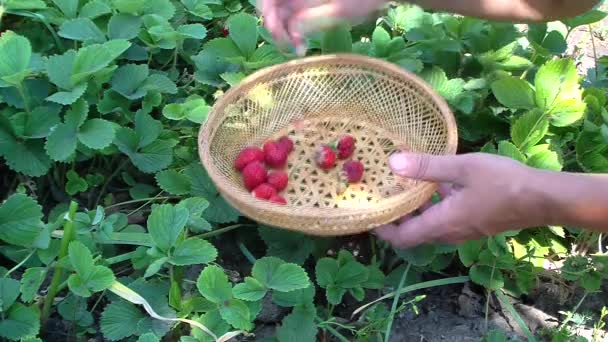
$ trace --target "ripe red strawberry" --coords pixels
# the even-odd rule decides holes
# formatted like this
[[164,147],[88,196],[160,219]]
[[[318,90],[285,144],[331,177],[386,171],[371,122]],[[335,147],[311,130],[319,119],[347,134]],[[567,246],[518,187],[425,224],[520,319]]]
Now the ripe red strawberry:
[[362,178],[364,173],[364,165],[360,161],[354,160],[349,160],[344,163],[343,168],[343,172],[346,179],[349,183],[355,183],[359,182]]
[[283,148],[281,146],[278,142],[273,140],[269,140],[264,144],[263,149],[265,155],[265,159],[266,163],[271,167],[276,168],[281,168],[286,165],[288,156],[288,152]]
[[272,196],[269,200],[270,202],[279,204],[286,205],[287,203],[286,199],[283,196],[279,195],[274,195],[276,196]]
[[224,28],[221,29],[222,33],[223,36],[226,37],[229,35],[229,31],[228,29],[224,27]]
[[317,165],[321,168],[325,170],[331,169],[335,165],[336,161],[336,156],[334,152],[330,147],[325,145],[317,149],[315,153],[315,161]]
[[259,199],[267,200],[276,195],[277,193],[276,189],[274,187],[267,183],[262,183],[254,189],[252,193],[254,197],[258,198]]
[[253,161],[244,168],[242,172],[242,176],[244,184],[247,190],[251,191],[261,184],[267,181],[267,170],[261,162],[257,161]]
[[278,141],[277,141],[280,146],[285,149],[287,153],[291,153],[293,150],[294,144],[292,140],[288,137],[286,136],[279,138]]
[[288,181],[288,175],[285,171],[279,170],[271,172],[268,176],[267,183],[272,186],[279,192],[283,190],[287,187]]
[[241,171],[250,163],[254,161],[264,162],[264,152],[260,148],[252,146],[248,146],[243,149],[237,156],[235,160],[234,166],[237,170]]
[[346,159],[350,157],[353,153],[355,149],[355,139],[350,135],[342,135],[337,141],[334,145],[335,149],[337,150],[337,154],[339,159]]

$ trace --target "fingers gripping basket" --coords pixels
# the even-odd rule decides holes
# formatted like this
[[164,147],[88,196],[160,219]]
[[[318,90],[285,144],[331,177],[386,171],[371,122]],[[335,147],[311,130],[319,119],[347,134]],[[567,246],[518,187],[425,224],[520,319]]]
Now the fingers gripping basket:
[[[457,131],[453,116],[444,100],[417,77],[392,64],[367,57],[347,54],[305,58],[265,69],[250,76],[231,89],[217,101],[199,135],[199,148],[201,161],[224,198],[243,214],[262,223],[314,235],[335,236],[362,232],[392,221],[414,210],[428,200],[436,189],[436,184],[397,177],[388,168],[388,157],[396,151],[403,150],[439,155],[456,153]],[[283,193],[288,202],[287,206],[256,199],[243,187],[240,174],[233,168],[235,157],[244,146],[251,145],[261,146],[267,138],[277,138],[284,135],[290,136],[296,145],[288,160],[289,185]],[[339,181],[340,163],[330,172],[321,171],[314,163],[314,149],[345,133],[350,133],[357,141],[354,157],[362,161],[366,169],[362,181],[344,188]]]

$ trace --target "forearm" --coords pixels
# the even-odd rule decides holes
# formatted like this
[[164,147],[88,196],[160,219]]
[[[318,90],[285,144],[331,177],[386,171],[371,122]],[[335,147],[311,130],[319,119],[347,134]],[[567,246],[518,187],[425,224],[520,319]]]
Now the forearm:
[[530,215],[540,215],[544,224],[574,226],[581,228],[604,232],[608,232],[608,174],[581,174],[538,171],[529,180],[529,193],[521,196],[530,196],[533,203]]
[[450,0],[411,0],[410,2],[427,9],[456,13],[462,15],[483,18],[493,20],[502,20],[527,22],[550,21],[577,16],[586,12],[593,8],[600,0],[579,0],[575,1],[569,0]]

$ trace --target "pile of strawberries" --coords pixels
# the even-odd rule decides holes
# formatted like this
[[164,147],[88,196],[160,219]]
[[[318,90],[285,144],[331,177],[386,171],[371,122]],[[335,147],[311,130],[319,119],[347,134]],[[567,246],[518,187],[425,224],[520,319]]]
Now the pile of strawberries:
[[[247,190],[251,191],[254,197],[279,204],[287,204],[286,199],[278,193],[282,192],[287,186],[289,177],[287,173],[284,169],[287,164],[288,155],[293,151],[293,141],[288,137],[284,136],[277,140],[269,140],[265,142],[262,150],[258,147],[252,146],[245,147],[237,156],[234,163],[234,167],[241,173],[244,185]],[[274,169],[270,172],[268,168]]]
[[[247,146],[238,154],[234,162],[234,166],[241,174],[244,186],[256,198],[283,205],[287,204],[286,199],[280,194],[288,185],[289,176],[285,170],[288,158],[294,147],[293,141],[287,135],[275,140],[267,140],[261,148],[254,146]],[[331,144],[322,146],[315,151],[314,160],[318,167],[327,171],[335,167],[338,159],[344,160],[341,176],[346,183],[356,183],[362,179],[364,171],[364,165],[358,160],[349,159],[355,151],[355,139],[349,135],[344,135]]]
[[364,165],[358,160],[349,159],[353,154],[355,150],[355,139],[349,135],[343,135],[330,145],[323,145],[315,152],[315,162],[322,170],[329,170],[335,167],[337,159],[346,160],[343,165],[341,174],[345,182],[350,183],[357,183],[362,179],[364,172]]

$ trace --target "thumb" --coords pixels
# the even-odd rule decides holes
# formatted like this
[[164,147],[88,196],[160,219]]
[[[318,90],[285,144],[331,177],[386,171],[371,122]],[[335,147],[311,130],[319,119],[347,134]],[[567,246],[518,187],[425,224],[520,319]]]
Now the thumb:
[[446,156],[442,156],[401,152],[392,155],[389,159],[389,165],[396,175],[420,180],[438,182],[447,182],[461,184],[461,185],[467,181],[468,170],[466,163],[466,156],[462,155]]

